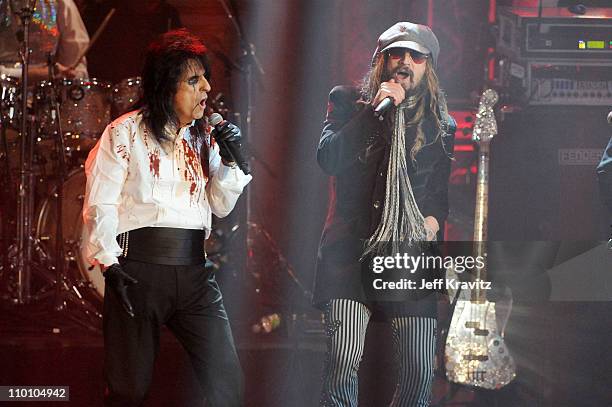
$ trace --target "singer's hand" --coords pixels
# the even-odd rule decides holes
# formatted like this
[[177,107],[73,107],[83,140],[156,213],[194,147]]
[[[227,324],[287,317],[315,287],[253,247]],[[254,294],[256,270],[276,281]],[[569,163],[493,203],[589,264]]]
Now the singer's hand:
[[219,127],[215,127],[212,131],[211,135],[212,135],[219,145],[221,158],[226,162],[234,162],[235,160],[230,151],[233,147],[235,151],[240,149],[241,145],[241,132],[239,128],[233,124],[226,122]]
[[104,269],[105,283],[110,287],[121,303],[126,312],[133,318],[134,314],[133,307],[127,294],[127,288],[129,285],[136,284],[137,281],[123,270],[120,264],[116,263]]
[[374,108],[383,100],[389,96],[393,101],[395,106],[399,105],[405,98],[406,94],[405,90],[402,85],[396,82],[395,77],[386,82],[381,83],[379,90],[375,97],[371,103]]
[[435,217],[431,216],[427,216],[424,220],[424,226],[427,233],[427,241],[434,241],[439,230],[439,224],[435,218]]

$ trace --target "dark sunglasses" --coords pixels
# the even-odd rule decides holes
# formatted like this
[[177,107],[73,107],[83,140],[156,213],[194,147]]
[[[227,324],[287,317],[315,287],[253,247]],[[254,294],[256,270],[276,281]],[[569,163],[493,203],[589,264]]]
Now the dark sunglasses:
[[394,59],[403,59],[406,53],[410,54],[411,58],[415,64],[421,64],[425,62],[430,56],[429,54],[425,54],[411,49],[403,48],[392,48],[386,51],[389,58]]

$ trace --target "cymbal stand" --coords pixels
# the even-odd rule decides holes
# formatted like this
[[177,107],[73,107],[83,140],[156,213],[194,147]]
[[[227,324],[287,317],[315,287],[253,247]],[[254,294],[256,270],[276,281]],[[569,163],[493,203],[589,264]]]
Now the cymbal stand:
[[[49,264],[49,259],[38,241],[32,234],[32,221],[34,206],[34,192],[33,179],[34,175],[32,170],[34,143],[34,119],[28,109],[28,78],[30,51],[30,43],[29,28],[33,13],[36,0],[28,0],[24,7],[15,13],[20,17],[23,29],[22,34],[18,36],[22,46],[20,53],[22,63],[21,94],[20,143],[19,166],[19,180],[17,190],[16,242],[9,246],[6,252],[6,263],[8,271],[16,270],[16,282],[13,275],[3,276],[6,292],[1,294],[0,298],[19,305],[29,304],[32,300],[31,283],[33,269],[45,279],[47,284],[53,284],[54,280],[44,267]],[[34,263],[33,258],[34,251],[42,264]]]
[[4,185],[11,185],[11,178],[10,164],[9,149],[7,137],[6,132],[6,127],[3,121],[4,114],[0,106],[0,136],[2,147],[2,154],[4,155],[3,166],[3,176],[2,181]]
[[[251,140],[252,136],[252,115],[254,107],[256,84],[261,85],[261,77],[265,76],[265,72],[257,55],[255,45],[250,42],[242,30],[237,16],[233,15],[226,0],[218,0],[224,10],[236,33],[242,48],[242,54],[239,62],[230,64],[244,75],[246,87],[246,107],[243,115],[245,122],[243,129],[242,144],[248,147],[247,156],[248,161],[256,159],[271,176],[276,177],[274,173],[266,163],[256,155],[250,146],[254,145]],[[244,219],[240,219],[239,225],[246,225],[243,229],[245,242],[245,252],[252,250],[252,233],[261,232],[273,248],[277,259],[291,281],[299,290],[302,297],[309,299],[312,294],[300,281],[291,266],[264,227],[253,222],[251,185],[246,185],[244,192],[246,209]],[[242,265],[244,270],[248,273],[251,266],[248,256],[244,260]]]
[[[17,13],[22,20],[23,31],[21,57],[22,61],[21,101],[20,152],[20,175],[18,189],[17,228],[16,245],[9,247],[7,255],[13,258],[12,267],[16,268],[17,280],[13,286],[9,278],[7,285],[8,295],[2,295],[3,300],[8,298],[11,302],[21,305],[31,304],[33,300],[40,300],[50,295],[49,287],[54,287],[56,296],[55,311],[64,309],[67,299],[79,305],[86,315],[85,319],[80,318],[72,313],[68,316],[76,322],[94,331],[99,331],[91,321],[92,315],[100,319],[100,315],[94,307],[83,298],[74,285],[69,285],[64,273],[63,265],[66,260],[64,254],[63,230],[61,229],[62,219],[58,217],[58,222],[57,251],[61,256],[56,259],[60,273],[56,278],[50,271],[54,269],[49,257],[33,234],[32,222],[34,203],[33,173],[32,169],[34,145],[34,121],[28,110],[28,78],[30,47],[29,28],[33,13],[36,0],[28,0],[27,4]],[[63,164],[63,140],[60,133],[60,181],[59,194],[63,195],[61,188],[63,183],[65,168]],[[33,271],[46,283],[36,294],[32,295],[32,279]],[[34,263],[33,258],[34,251],[42,264]],[[56,114],[60,113],[56,97],[54,97]],[[58,212],[61,216],[61,202],[58,202]]]
[[[275,266],[288,277],[289,281],[298,291],[299,297],[291,297],[290,300],[295,301],[299,299],[304,300],[310,303],[312,295],[310,291],[299,279],[295,271],[278,246],[272,237],[265,228],[258,224],[249,221],[247,234],[249,237],[248,248],[254,251],[252,240],[256,238],[264,240],[274,257],[270,265],[273,270]],[[247,260],[247,271],[254,274],[260,270],[253,270],[253,264]],[[287,287],[278,287],[277,291],[286,292]],[[285,302],[286,299],[279,298],[279,302]]]
[[[9,270],[8,251],[9,244],[8,239],[11,234],[8,219],[11,218],[10,212],[12,208],[7,199],[4,199],[0,205],[0,213],[2,217],[0,220],[0,282],[4,274]],[[9,150],[6,133],[6,127],[3,121],[5,116],[0,104],[0,135],[2,147],[2,151],[0,155],[2,158],[3,166],[0,178],[0,193],[4,196],[12,196],[12,184],[11,179]]]
[[[264,76],[265,72],[257,56],[255,47],[253,43],[249,41],[242,29],[237,16],[233,15],[231,10],[226,0],[218,0],[225,12],[228,20],[232,25],[240,43],[242,54],[238,63],[232,64],[240,73],[244,75],[244,82],[246,85],[246,104],[244,112],[241,116],[244,120],[244,124],[242,128],[242,145],[249,145],[252,135],[252,114],[254,106],[255,86],[255,75]],[[238,223],[245,226],[242,230],[245,232],[241,237],[241,243],[245,246],[240,250],[246,254],[249,247],[249,239],[248,235],[249,225],[252,221],[252,198],[250,185],[247,185],[244,190],[245,209],[244,214],[240,216]],[[248,268],[246,256],[242,259],[242,267],[245,271]],[[249,153],[247,160],[250,161],[252,157]]]
[[33,203],[32,178],[32,133],[28,131],[28,112],[27,108],[28,72],[30,56],[30,44],[29,29],[35,5],[35,0],[29,0],[18,13],[23,25],[23,37],[21,53],[22,62],[21,101],[21,115],[20,137],[21,141],[20,152],[20,175],[18,191],[17,236],[17,303],[22,304],[29,303],[31,298],[30,286],[31,278],[32,247],[31,242],[31,224]]
[[[53,58],[50,52],[48,58],[48,78],[51,84],[50,89],[49,106],[50,112],[56,123],[56,141],[55,146],[58,159],[56,193],[56,216],[55,263],[55,293],[54,311],[67,311],[67,300],[76,304],[87,317],[92,316],[100,320],[101,315],[92,304],[83,297],[78,288],[67,276],[67,261],[65,253],[65,243],[63,229],[64,184],[66,177],[65,147],[61,119],[61,111],[59,103],[59,92],[57,92]],[[92,330],[98,329],[87,320],[83,321],[74,314],[70,313],[72,319]]]

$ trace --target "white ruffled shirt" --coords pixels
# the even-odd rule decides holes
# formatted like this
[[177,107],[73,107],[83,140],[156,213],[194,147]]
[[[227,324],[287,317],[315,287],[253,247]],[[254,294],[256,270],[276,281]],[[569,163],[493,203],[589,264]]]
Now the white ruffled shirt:
[[196,145],[190,133],[191,124],[180,129],[177,136],[167,128],[167,134],[175,139],[161,145],[146,128],[139,110],[122,116],[107,126],[99,141],[89,155],[85,165],[87,180],[83,211],[84,229],[83,250],[88,261],[93,264],[99,263],[108,266],[116,262],[122,251],[116,240],[117,234],[143,227],[164,227],[206,230],[206,238],[210,233],[213,214],[222,218],[231,212],[244,187],[249,183],[252,177],[244,174],[238,167],[229,167],[222,163],[218,146],[208,133],[203,137],[208,149],[208,168],[202,168],[200,160],[200,145]]

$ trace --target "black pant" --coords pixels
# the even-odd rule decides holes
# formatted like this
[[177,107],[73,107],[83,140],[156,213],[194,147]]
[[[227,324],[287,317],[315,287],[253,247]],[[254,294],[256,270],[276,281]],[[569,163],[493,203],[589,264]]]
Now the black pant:
[[131,318],[124,310],[114,293],[106,287],[104,305],[105,378],[107,386],[105,394],[105,406],[139,406],[145,398],[150,385],[154,363],[159,349],[160,327],[165,323],[181,343],[188,353],[197,378],[210,406],[242,406],[243,379],[241,369],[221,295],[213,273],[204,269],[204,265],[186,266],[168,266],[126,260],[121,262],[124,270],[139,282],[129,287],[128,294],[134,308],[135,317]]

